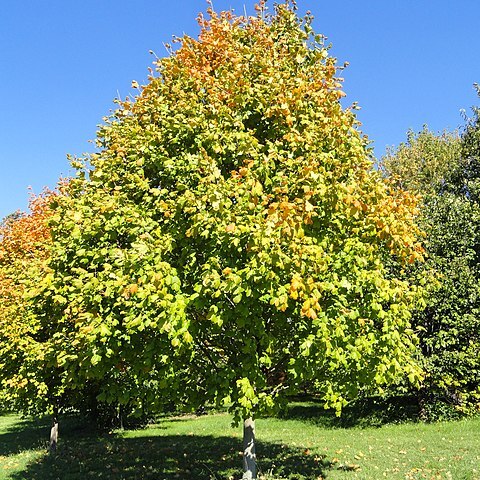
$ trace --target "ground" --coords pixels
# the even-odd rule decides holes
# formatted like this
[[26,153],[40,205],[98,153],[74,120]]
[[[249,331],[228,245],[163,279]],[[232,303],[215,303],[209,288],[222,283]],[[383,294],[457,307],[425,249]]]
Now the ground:
[[[312,479],[343,480],[352,479],[425,479],[480,480],[480,418],[426,424],[413,421],[384,424],[383,419],[370,415],[367,422],[347,414],[341,421],[322,411],[318,405],[310,403],[295,403],[283,418],[257,419],[257,449],[260,477],[266,480],[295,479],[301,480]],[[58,453],[54,459],[46,454],[49,420],[20,419],[17,415],[0,416],[0,480],[93,480],[106,479],[110,480],[233,479],[241,479],[241,428],[231,428],[231,419],[227,414],[219,413],[210,415],[165,417],[154,424],[142,429],[96,433],[86,422],[74,417],[65,419],[60,425],[60,439]]]

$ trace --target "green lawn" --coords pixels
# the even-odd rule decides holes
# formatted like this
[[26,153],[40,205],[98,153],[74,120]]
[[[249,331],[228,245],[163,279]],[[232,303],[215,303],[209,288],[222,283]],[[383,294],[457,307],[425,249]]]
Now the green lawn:
[[[259,467],[264,479],[369,479],[425,479],[480,480],[480,418],[430,424],[410,423],[370,426],[349,420],[337,421],[313,404],[302,403],[293,405],[286,419],[271,418],[257,420],[257,448]],[[21,420],[18,416],[0,416],[0,480],[30,480],[139,479],[161,480],[166,479],[239,479],[241,462],[241,428],[231,429],[229,415],[217,414],[197,417],[171,417],[145,429],[96,434],[81,419],[69,419],[60,425],[60,442],[56,458],[49,458],[46,452],[46,441],[49,429],[48,421]]]

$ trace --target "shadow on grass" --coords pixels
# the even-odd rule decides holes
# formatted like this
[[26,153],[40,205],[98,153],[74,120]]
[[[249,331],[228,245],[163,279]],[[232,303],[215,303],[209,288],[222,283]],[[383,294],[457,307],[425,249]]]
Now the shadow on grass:
[[419,420],[419,411],[417,403],[413,397],[400,396],[384,399],[371,397],[358,400],[343,409],[341,417],[336,417],[332,411],[324,409],[323,403],[312,401],[297,403],[292,402],[281,417],[287,419],[295,419],[308,422],[324,428],[379,427],[383,425],[395,423],[415,422]]
[[15,422],[8,425],[0,435],[0,456],[6,456],[20,453],[25,450],[32,449],[42,448],[47,446],[47,437],[49,429],[49,423],[48,419],[34,419],[28,418],[17,420],[15,417]]
[[[11,474],[9,480],[169,480],[177,479],[204,480],[241,479],[241,439],[226,436],[164,435],[148,436],[137,435],[133,438],[126,438],[119,435],[96,432],[89,423],[78,417],[62,418],[60,425],[60,443],[56,457],[45,456],[27,466],[23,471]],[[314,401],[291,403],[283,418],[300,420],[326,428],[341,428],[374,426],[416,420],[418,410],[411,398],[397,397],[386,400],[371,398],[361,400],[346,408],[339,419],[331,411],[325,411],[322,404]],[[258,464],[261,473],[270,473],[269,478],[278,478],[294,480],[309,480],[329,477],[329,470],[340,468],[325,458],[308,454],[302,449],[264,442],[257,442]],[[0,437],[0,456],[8,456],[25,450],[46,447],[50,425],[48,419],[38,420],[23,420],[11,424]],[[184,422],[188,417],[169,418],[169,422]],[[162,429],[161,423],[156,428]]]
[[[51,419],[48,417],[37,418],[29,417],[19,419],[18,417],[11,415],[12,422],[3,429],[3,433],[0,433],[0,456],[6,456],[18,454],[26,450],[44,449],[47,452],[51,425]],[[80,417],[72,415],[68,415],[60,417],[60,436],[68,438],[90,438],[94,429],[92,423]]]
[[[56,457],[45,457],[29,465],[24,471],[10,475],[9,480],[82,480],[87,479],[98,480],[102,479],[115,480],[165,480],[176,479],[203,480],[240,479],[242,460],[240,451],[240,440],[232,437],[222,437],[183,435],[125,438],[114,435],[93,435],[77,437],[70,435],[64,435]],[[332,464],[326,459],[305,454],[303,450],[290,448],[282,445],[258,442],[257,448],[260,472],[269,473],[276,478],[283,478],[293,480],[304,480],[325,477]]]

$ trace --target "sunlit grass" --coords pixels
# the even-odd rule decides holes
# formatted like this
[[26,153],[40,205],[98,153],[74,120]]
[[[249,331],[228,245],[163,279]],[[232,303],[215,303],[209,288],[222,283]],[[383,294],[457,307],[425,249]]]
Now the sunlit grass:
[[[33,479],[37,480],[124,479],[241,479],[241,428],[231,428],[231,419],[226,413],[196,417],[171,417],[143,429],[119,431],[101,434],[96,433],[79,419],[68,419],[60,425],[60,442],[57,456],[51,459],[46,452],[48,429],[48,422],[21,421],[19,417],[9,416],[0,418],[0,480]],[[369,479],[429,479],[480,480],[480,419],[426,424],[410,422],[377,426],[351,426],[347,428],[314,404],[296,404],[285,418],[257,419],[258,459],[260,474],[267,479]]]

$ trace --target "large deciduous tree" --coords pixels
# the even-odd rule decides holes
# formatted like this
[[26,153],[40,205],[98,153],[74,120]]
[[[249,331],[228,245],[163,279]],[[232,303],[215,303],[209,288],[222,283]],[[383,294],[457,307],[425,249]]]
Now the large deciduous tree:
[[339,409],[361,390],[378,387],[403,375],[417,380],[420,371],[410,357],[416,340],[410,327],[410,312],[420,290],[410,282],[391,276],[384,265],[391,256],[410,263],[423,255],[418,240],[416,197],[387,185],[372,167],[366,140],[360,135],[353,111],[342,108],[339,69],[321,37],[312,32],[310,16],[300,20],[289,3],[278,5],[272,15],[260,3],[257,16],[247,18],[208,10],[209,18],[199,17],[201,30],[198,40],[187,36],[177,39],[167,58],[159,59],[147,82],[133,99],[124,100],[98,133],[99,153],[74,162],[79,171],[67,195],[58,198],[51,224],[53,236],[49,274],[35,300],[38,317],[55,322],[59,334],[53,339],[55,355],[73,386],[117,371],[133,381],[131,385],[156,386],[142,398],[122,382],[108,384],[102,399],[160,405],[173,399],[194,408],[206,402],[226,403],[237,420],[246,419],[245,478],[255,478],[252,417],[272,410],[308,380],[329,406]]

